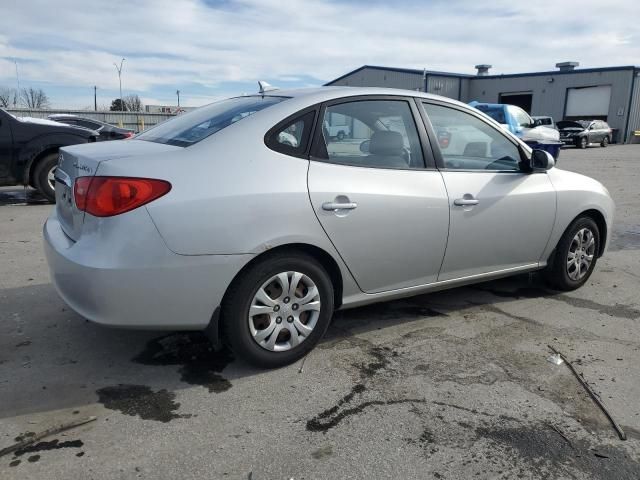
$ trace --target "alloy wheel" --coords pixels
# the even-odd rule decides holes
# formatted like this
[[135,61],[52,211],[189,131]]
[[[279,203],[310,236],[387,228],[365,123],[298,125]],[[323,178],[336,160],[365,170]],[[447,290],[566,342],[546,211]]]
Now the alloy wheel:
[[55,190],[55,174],[56,166],[54,166],[48,171],[47,176],[47,182],[49,186],[52,190]]
[[579,281],[588,273],[594,258],[596,244],[593,232],[588,228],[581,228],[575,235],[570,245],[566,263],[567,273],[570,279],[574,281]]
[[309,337],[317,323],[320,314],[321,304],[319,290],[311,278],[302,273],[294,271],[287,271],[273,276],[261,285],[252,299],[248,316],[248,324],[251,335],[255,342],[266,350],[278,352],[289,350],[296,347]]

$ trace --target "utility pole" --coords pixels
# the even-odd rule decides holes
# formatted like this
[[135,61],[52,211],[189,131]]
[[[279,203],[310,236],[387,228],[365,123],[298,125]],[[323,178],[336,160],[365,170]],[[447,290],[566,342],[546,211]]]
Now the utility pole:
[[176,90],[177,98],[177,106],[179,110],[180,107],[180,90]]
[[114,65],[118,73],[119,80],[120,96],[120,103],[121,111],[124,111],[124,104],[122,96],[122,90],[121,75],[123,64],[126,58],[122,58],[119,68],[115,62]]
[[97,111],[97,86],[94,86],[94,111]]
[[19,80],[18,67],[17,60],[14,59],[14,60],[16,75],[17,89],[15,95],[14,93],[14,98],[13,105],[14,103],[14,108],[16,108],[17,98],[20,94],[20,85]]

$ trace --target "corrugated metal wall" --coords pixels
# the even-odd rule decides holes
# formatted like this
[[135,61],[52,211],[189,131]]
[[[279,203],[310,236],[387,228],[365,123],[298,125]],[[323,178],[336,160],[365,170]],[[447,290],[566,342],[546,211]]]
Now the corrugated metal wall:
[[[630,142],[635,131],[640,131],[640,71],[635,72],[635,80],[632,95],[631,105],[629,111],[628,131],[627,136],[627,142]],[[638,141],[640,141],[640,137],[638,137]]]
[[[377,87],[395,88],[419,91],[424,91],[425,83],[422,73],[401,72],[388,70],[369,68],[365,68],[346,77],[331,83],[332,86]],[[460,93],[468,90],[468,85],[464,85],[466,79],[441,75],[427,74],[427,78],[428,92],[431,93],[455,99],[459,99]]]
[[429,74],[427,74],[428,93],[434,94],[458,100],[461,89],[461,84],[460,86],[461,79],[458,77],[452,77]]
[[[628,141],[633,130],[640,130],[640,78],[636,79],[634,91],[631,92],[633,75],[638,71],[623,67],[615,69],[601,71],[561,73],[553,72],[518,76],[460,77],[435,74],[427,74],[428,92],[468,102],[474,100],[493,103],[498,101],[501,93],[532,92],[532,115],[551,115],[558,121],[564,118],[568,89],[593,86],[610,85],[612,90],[607,121],[612,128],[618,130],[617,142]],[[372,86],[424,91],[424,86],[422,72],[397,71],[372,68],[365,68],[332,83],[332,85],[359,86]],[[628,120],[627,137],[623,139]],[[632,105],[628,104],[632,96]]]
[[612,85],[612,91],[607,122],[613,128],[618,130],[618,141],[622,141],[626,124],[632,76],[630,70],[590,72],[581,73],[577,71],[570,74],[554,74],[511,77],[475,77],[471,82],[468,96],[463,100],[468,102],[474,100],[493,103],[498,102],[500,93],[532,91],[532,115],[552,115],[556,120],[561,120],[564,116],[567,91],[569,88],[606,85]]
[[376,69],[365,68],[349,76],[339,80],[331,84],[333,86],[378,87],[397,88],[423,91],[424,87],[423,76],[421,73],[414,74],[406,72],[399,72]]
[[175,116],[171,114],[160,114],[136,112],[122,112],[102,111],[96,112],[92,111],[58,110],[40,110],[18,109],[5,109],[17,117],[27,117],[42,118],[46,119],[49,115],[56,114],[72,114],[87,118],[99,120],[113,125],[138,131],[141,131]]

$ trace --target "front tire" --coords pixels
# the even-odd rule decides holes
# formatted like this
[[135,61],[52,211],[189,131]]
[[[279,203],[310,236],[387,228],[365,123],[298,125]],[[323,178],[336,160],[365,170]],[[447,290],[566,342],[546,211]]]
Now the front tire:
[[581,149],[586,149],[588,145],[588,141],[586,137],[583,136],[577,141],[576,146]]
[[35,188],[46,197],[50,202],[55,202],[55,184],[54,173],[57,166],[58,153],[52,153],[45,156],[39,160],[35,167],[33,176]]
[[329,275],[319,262],[312,257],[302,253],[276,254],[252,266],[232,283],[225,297],[222,307],[222,319],[223,337],[236,355],[249,363],[262,368],[273,368],[287,365],[301,358],[314,348],[328,328],[334,310],[334,291]]
[[579,288],[589,279],[596,265],[600,244],[600,233],[597,225],[592,218],[584,216],[576,219],[567,229],[561,238],[551,259],[544,272],[546,280],[553,287],[559,290],[569,291]]

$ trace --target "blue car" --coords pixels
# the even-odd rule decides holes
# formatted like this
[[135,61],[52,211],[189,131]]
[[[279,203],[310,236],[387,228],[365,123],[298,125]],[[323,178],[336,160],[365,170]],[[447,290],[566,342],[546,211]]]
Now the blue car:
[[555,129],[544,126],[537,122],[526,112],[521,108],[514,105],[502,104],[481,103],[473,100],[469,105],[481,111],[502,125],[503,127],[523,140],[532,147],[544,149],[553,155],[556,160],[559,156],[560,148],[562,144],[559,140],[559,132]]

